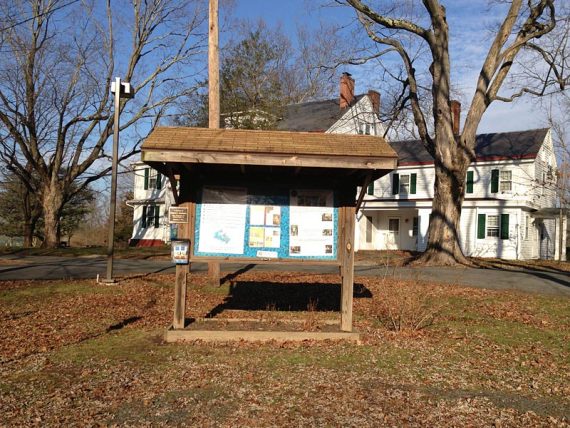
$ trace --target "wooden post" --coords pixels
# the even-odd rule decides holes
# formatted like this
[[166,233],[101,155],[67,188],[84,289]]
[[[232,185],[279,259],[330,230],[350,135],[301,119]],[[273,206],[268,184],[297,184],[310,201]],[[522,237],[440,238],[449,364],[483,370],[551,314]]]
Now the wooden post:
[[[183,329],[185,325],[185,309],[186,303],[187,281],[187,276],[189,272],[189,265],[176,265],[175,292],[173,328],[178,329]],[[178,236],[182,239],[190,239],[191,224],[180,224]],[[187,207],[190,211],[190,202],[186,202],[180,205]]]
[[[218,0],[209,0],[209,22],[208,67],[208,72],[209,80],[208,84],[209,102],[209,129],[218,129],[220,124],[220,100],[219,77],[219,40],[218,19],[219,15],[218,10]],[[217,262],[208,262],[208,272],[210,284],[220,286],[220,264]]]
[[219,287],[221,285],[220,282],[220,263],[218,262],[209,262],[208,265],[208,270],[209,284],[213,286]]
[[352,316],[353,296],[354,274],[354,241],[355,221],[354,189],[345,193],[342,199],[341,214],[339,219],[341,224],[339,231],[343,238],[339,240],[339,255],[341,258],[341,274],[342,278],[341,297],[341,330],[349,332],[352,331]]

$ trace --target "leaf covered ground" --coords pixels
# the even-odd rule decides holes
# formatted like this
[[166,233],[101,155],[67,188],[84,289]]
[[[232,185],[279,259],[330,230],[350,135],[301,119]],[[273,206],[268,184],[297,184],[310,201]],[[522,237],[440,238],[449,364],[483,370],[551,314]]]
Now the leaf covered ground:
[[[168,425],[209,426],[570,426],[570,300],[565,299],[396,280],[392,278],[356,278],[354,306],[355,328],[361,332],[362,344],[307,342],[302,343],[164,344],[161,336],[173,317],[173,275],[155,275],[125,280],[113,286],[84,281],[0,282],[0,426],[108,425],[131,426]],[[318,330],[338,319],[339,283],[338,276],[264,273],[244,273],[230,279],[220,288],[208,286],[204,275],[190,274],[186,316],[196,321],[213,318],[229,323],[236,319],[266,323],[290,322],[296,329]]]

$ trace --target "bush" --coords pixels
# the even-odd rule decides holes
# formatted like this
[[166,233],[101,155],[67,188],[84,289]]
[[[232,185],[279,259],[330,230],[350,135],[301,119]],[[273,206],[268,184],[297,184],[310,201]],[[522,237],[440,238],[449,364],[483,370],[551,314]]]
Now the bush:
[[441,313],[443,305],[437,302],[434,296],[425,288],[420,284],[415,284],[401,280],[387,279],[383,283],[380,291],[381,297],[379,300],[377,318],[388,329],[394,331],[418,331],[433,325]]

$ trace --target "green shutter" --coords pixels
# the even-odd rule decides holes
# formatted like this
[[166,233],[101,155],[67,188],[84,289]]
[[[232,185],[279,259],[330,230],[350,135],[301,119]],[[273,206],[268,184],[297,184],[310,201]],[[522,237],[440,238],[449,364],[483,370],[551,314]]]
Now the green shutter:
[[477,239],[485,239],[486,221],[486,215],[484,214],[478,214],[478,224],[477,235]]
[[466,193],[473,193],[474,171],[467,171],[466,188]]
[[149,168],[145,168],[144,171],[144,190],[148,190],[149,182]]
[[156,189],[159,190],[162,188],[162,177],[161,173],[157,172],[157,176]]
[[154,227],[157,228],[160,226],[159,219],[160,221],[160,206],[155,206],[154,209]]
[[497,193],[499,189],[499,170],[494,168],[491,172],[491,193]]
[[143,206],[142,209],[143,207],[142,219],[141,217],[142,228],[146,228],[147,226],[146,222],[147,210],[147,206]]
[[374,184],[373,182],[369,184],[367,188],[367,194],[369,195],[373,195],[374,193]]
[[416,173],[412,173],[410,177],[410,193],[412,194],[416,194],[417,175]]
[[399,174],[395,173],[393,173],[392,178],[392,193],[395,195],[399,193]]
[[501,222],[500,226],[501,228],[500,233],[501,239],[509,239],[509,214],[501,214]]

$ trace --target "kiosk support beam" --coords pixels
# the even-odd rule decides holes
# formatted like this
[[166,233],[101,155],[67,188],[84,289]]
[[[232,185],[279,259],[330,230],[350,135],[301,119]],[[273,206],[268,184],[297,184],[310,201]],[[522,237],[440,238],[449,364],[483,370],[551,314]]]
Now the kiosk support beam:
[[342,279],[341,294],[341,331],[352,332],[352,317],[353,295],[354,273],[354,242],[355,220],[355,207],[352,205],[345,205],[341,207],[341,216],[340,214],[341,225],[340,232],[342,233],[342,237],[339,250],[341,258],[341,275]]
[[[176,266],[175,291],[174,314],[173,327],[176,329],[183,329],[185,326],[185,311],[187,287],[187,278],[190,268],[190,264],[183,265],[178,263]],[[192,223],[188,224],[179,224],[179,237],[183,239],[194,239],[190,235],[191,225]],[[186,202],[180,205],[185,206],[191,209],[191,202]]]

